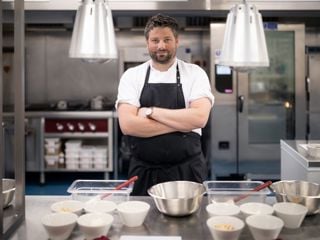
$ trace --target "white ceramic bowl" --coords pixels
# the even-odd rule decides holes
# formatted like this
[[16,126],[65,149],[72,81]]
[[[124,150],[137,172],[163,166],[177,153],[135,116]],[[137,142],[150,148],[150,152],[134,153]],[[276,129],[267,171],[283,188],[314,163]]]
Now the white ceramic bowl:
[[214,240],[237,240],[239,237],[244,227],[244,222],[240,219],[236,217],[230,216],[216,216],[209,218],[207,221],[207,225],[209,229]]
[[51,210],[54,212],[68,212],[77,214],[78,216],[81,215],[82,211],[83,211],[84,203],[76,200],[66,200],[62,201],[56,202],[51,205]]
[[273,207],[276,215],[284,221],[284,226],[287,228],[299,228],[301,225],[308,211],[307,207],[304,206],[300,204],[289,202],[282,202],[278,203],[274,203]]
[[280,218],[270,215],[265,215],[259,214],[257,215],[252,215],[247,217],[245,221],[249,227],[250,231],[253,236],[254,240],[267,240],[276,239],[284,225],[284,223]]
[[97,238],[103,236],[107,235],[108,232],[114,220],[113,216],[109,214],[105,213],[88,213],[81,216],[77,219],[77,222],[79,226],[80,231],[84,234],[86,240],[89,240]]
[[84,209],[86,213],[96,212],[97,213],[113,213],[117,206],[117,204],[111,201],[103,200],[98,200],[96,201],[90,201],[86,203],[85,204]]
[[72,232],[76,224],[77,218],[78,218],[77,214],[64,212],[65,213],[59,212],[61,213],[52,213],[48,214],[43,217],[42,217],[41,221],[50,239],[57,240],[61,240],[68,239]]
[[249,202],[241,205],[240,204],[240,209],[241,213],[244,217],[245,218],[251,215],[263,214],[266,215],[272,215],[274,211],[273,207],[269,205],[264,203],[254,202]]
[[141,226],[143,223],[147,215],[150,208],[150,206],[148,203],[141,201],[129,201],[118,204],[117,209],[120,217],[123,224],[129,227],[134,227]]
[[206,210],[208,213],[210,217],[215,216],[238,216],[240,212],[240,210],[239,206],[236,205],[231,203],[223,202],[216,202],[218,203],[214,203],[207,205]]

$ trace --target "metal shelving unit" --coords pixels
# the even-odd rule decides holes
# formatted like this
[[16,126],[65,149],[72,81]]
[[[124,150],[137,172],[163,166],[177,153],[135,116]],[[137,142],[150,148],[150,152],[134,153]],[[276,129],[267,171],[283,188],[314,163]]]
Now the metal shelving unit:
[[[104,120],[108,122],[108,132],[56,132],[52,133],[45,130],[45,124],[46,120],[51,118],[42,117],[40,123],[41,121],[41,131],[40,142],[42,143],[40,147],[40,183],[45,183],[45,174],[52,172],[66,172],[70,173],[75,172],[104,172],[105,176],[105,180],[109,178],[109,173],[114,172],[114,136],[113,132],[114,128],[114,114],[105,113],[104,115],[96,118],[100,120]],[[76,168],[72,169],[62,168],[47,168],[45,161],[45,138],[59,138],[63,143],[68,140],[79,139],[86,141],[95,141],[99,143],[107,146],[107,163],[105,168],[97,168],[99,169],[91,168]],[[82,119],[80,115],[76,112],[73,116],[72,113],[68,115],[64,114],[64,119],[74,119],[74,116],[78,117],[75,119]],[[50,117],[54,119],[60,114],[58,113],[54,115]]]

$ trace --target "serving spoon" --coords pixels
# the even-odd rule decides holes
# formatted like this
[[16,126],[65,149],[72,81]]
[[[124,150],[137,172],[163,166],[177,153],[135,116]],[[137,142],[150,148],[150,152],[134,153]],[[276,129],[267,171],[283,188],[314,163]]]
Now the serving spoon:
[[[115,190],[120,190],[125,187],[136,181],[138,178],[138,176],[134,176],[132,177],[123,183],[118,185],[113,189]],[[112,195],[112,193],[108,193],[110,192],[104,194],[98,195],[96,196],[86,202],[87,204],[90,203],[100,200],[102,200],[106,198],[111,195]]]

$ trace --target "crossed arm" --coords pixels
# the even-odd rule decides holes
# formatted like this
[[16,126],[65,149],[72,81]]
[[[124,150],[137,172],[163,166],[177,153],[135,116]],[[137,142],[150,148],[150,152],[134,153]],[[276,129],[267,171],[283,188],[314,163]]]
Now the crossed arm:
[[151,137],[167,133],[179,131],[182,132],[188,132],[197,128],[203,128],[206,124],[208,120],[211,108],[211,101],[205,97],[196,100],[191,103],[189,108],[179,109],[168,109],[155,107],[153,109],[152,118],[147,118],[145,115],[145,108],[138,108],[132,105],[125,103],[118,104],[118,114],[120,127],[123,133],[126,135],[141,137]]

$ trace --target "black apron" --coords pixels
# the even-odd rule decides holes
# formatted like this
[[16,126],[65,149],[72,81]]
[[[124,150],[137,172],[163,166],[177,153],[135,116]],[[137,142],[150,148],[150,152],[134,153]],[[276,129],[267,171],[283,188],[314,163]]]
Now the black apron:
[[[206,160],[203,156],[201,148],[200,135],[193,132],[186,133],[178,132],[174,132],[153,137],[145,138],[135,137],[129,136],[130,149],[133,157],[130,162],[129,173],[129,178],[136,175],[140,178],[135,182],[132,195],[147,195],[147,189],[156,184],[167,181],[184,180],[199,182],[203,182],[206,178],[208,172]],[[140,100],[141,107],[157,107],[171,109],[180,109],[185,108],[185,101],[182,88],[180,81],[180,75],[177,63],[176,74],[176,83],[149,83],[150,67],[148,67],[146,75],[143,89],[141,93]]]

